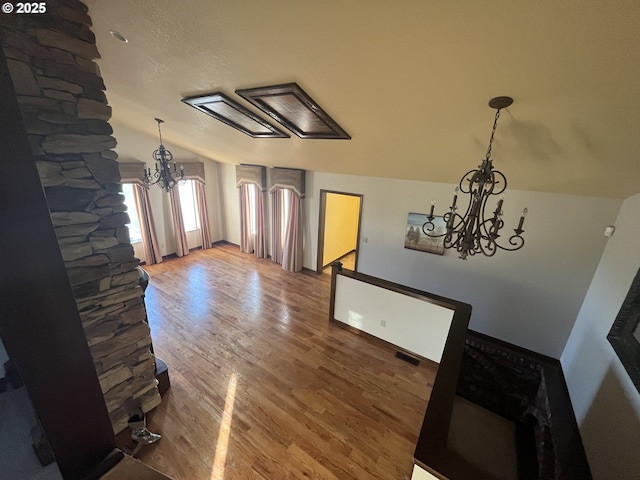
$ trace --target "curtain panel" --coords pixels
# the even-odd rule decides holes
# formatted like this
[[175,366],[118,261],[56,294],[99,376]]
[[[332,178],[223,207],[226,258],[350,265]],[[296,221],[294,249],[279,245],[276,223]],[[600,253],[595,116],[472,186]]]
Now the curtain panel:
[[148,188],[142,186],[137,183],[133,183],[133,191],[140,223],[142,240],[146,264],[151,265],[162,262],[162,256],[157,236],[150,203]]
[[244,184],[239,187],[240,203],[240,226],[241,234],[240,251],[246,253],[254,253],[254,238],[252,231],[251,199],[251,194],[250,189],[255,187],[250,184]]
[[255,226],[255,233],[254,248],[256,257],[261,258],[266,258],[267,254],[266,249],[267,251],[266,245],[267,241],[266,237],[265,216],[265,207],[264,196],[265,194],[263,190],[256,188],[255,197],[255,215],[256,217],[254,222]]
[[176,256],[181,257],[189,254],[189,249],[187,241],[182,212],[181,207],[179,192],[177,188],[172,188],[169,192],[170,202],[175,235],[176,247]]
[[284,190],[279,189],[271,192],[272,218],[272,253],[272,260],[278,264],[282,264],[282,258],[283,246],[282,242],[283,236],[282,232],[284,201]]
[[243,253],[254,253],[257,258],[264,258],[267,256],[266,247],[266,236],[264,198],[264,193],[254,184],[245,183],[241,185],[239,189],[240,203],[240,215],[241,243],[240,248]]
[[269,190],[272,200],[272,258],[274,262],[282,264],[282,268],[289,271],[298,272],[302,270],[303,254],[303,201],[305,194],[305,171],[297,169],[275,168],[269,170]]
[[207,249],[212,247],[208,213],[206,197],[206,191],[204,183],[200,181],[195,181],[196,189],[196,195],[198,214],[200,225],[200,231],[202,243],[202,250]]
[[259,258],[265,258],[267,254],[267,231],[265,223],[265,209],[266,167],[254,165],[236,165],[236,183],[239,190],[240,205],[241,251],[247,253],[253,253]]
[[303,254],[303,199],[290,190],[285,190],[284,194],[289,196],[289,207],[288,216],[288,220],[283,241],[282,264],[282,268],[289,271],[298,272],[302,270]]

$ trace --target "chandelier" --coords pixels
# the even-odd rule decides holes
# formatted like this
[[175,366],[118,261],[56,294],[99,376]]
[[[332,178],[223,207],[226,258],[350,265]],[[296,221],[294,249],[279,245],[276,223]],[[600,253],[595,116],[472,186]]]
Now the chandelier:
[[[503,194],[507,185],[506,177],[499,171],[493,168],[491,156],[493,142],[501,109],[510,106],[514,100],[509,97],[497,97],[490,100],[489,106],[497,110],[486,156],[476,170],[471,170],[462,177],[455,192],[450,210],[442,216],[447,229],[442,233],[438,232],[433,221],[435,201],[431,202],[430,212],[421,229],[426,235],[433,238],[444,237],[444,247],[448,249],[456,248],[461,260],[479,253],[492,257],[498,249],[510,251],[518,250],[524,246],[523,224],[527,211],[526,207],[522,212],[518,226],[514,230],[515,234],[510,236],[507,244],[498,244],[499,234],[504,225],[502,208],[503,202]],[[458,192],[469,195],[469,202],[466,212],[462,215],[457,212]],[[488,198],[495,195],[501,195],[494,211],[487,207]]]
[[178,184],[184,184],[184,171],[181,165],[179,172],[175,162],[171,163],[173,159],[172,153],[163,146],[162,141],[160,125],[164,120],[155,117],[155,120],[158,124],[160,143],[159,148],[153,152],[152,156],[155,161],[155,170],[153,173],[151,168],[144,167],[144,171],[143,180],[145,184],[150,186],[155,184],[169,192],[172,188]]

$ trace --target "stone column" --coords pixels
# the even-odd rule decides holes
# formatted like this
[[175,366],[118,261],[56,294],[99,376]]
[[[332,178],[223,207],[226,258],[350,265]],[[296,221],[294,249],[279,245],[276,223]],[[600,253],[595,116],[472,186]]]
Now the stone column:
[[[155,376],[154,357],[150,351],[151,339],[137,269],[140,260],[135,259],[126,224],[130,223],[121,189],[113,131],[108,122],[111,114],[104,91],[105,87],[95,60],[99,57],[86,6],[77,0],[48,0],[46,13],[26,15],[4,14],[0,15],[0,45],[5,54],[56,232],[57,237],[115,433],[126,428],[129,415],[140,407],[145,413],[161,403]],[[37,248],[37,239],[24,239]]]

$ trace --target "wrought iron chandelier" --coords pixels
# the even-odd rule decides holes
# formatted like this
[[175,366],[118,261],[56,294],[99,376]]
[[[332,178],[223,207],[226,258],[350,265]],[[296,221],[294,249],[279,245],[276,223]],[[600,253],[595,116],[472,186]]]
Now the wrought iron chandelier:
[[155,170],[153,173],[151,168],[144,167],[144,171],[143,180],[145,184],[150,186],[155,184],[169,192],[175,186],[179,184],[184,184],[184,171],[182,165],[179,171],[176,163],[171,164],[173,157],[172,153],[164,147],[162,141],[160,124],[165,121],[156,117],[155,120],[158,124],[160,143],[159,148],[154,151],[152,156],[155,161]]
[[[493,168],[491,156],[494,138],[501,109],[508,107],[514,102],[511,97],[497,97],[490,100],[489,107],[497,109],[486,156],[476,170],[471,170],[464,175],[455,190],[452,204],[449,211],[442,216],[447,230],[441,234],[437,234],[434,222],[434,210],[435,202],[431,203],[430,212],[421,230],[429,237],[444,237],[444,247],[448,249],[456,248],[461,259],[481,253],[486,256],[493,256],[498,249],[510,251],[518,250],[524,246],[523,224],[527,211],[526,207],[522,212],[518,226],[514,230],[515,234],[508,238],[508,245],[498,243],[499,233],[504,225],[502,208],[503,204],[502,194],[507,186],[506,176]],[[457,213],[458,192],[469,195],[469,204],[463,216]],[[487,208],[488,199],[496,194],[501,196],[493,212]]]

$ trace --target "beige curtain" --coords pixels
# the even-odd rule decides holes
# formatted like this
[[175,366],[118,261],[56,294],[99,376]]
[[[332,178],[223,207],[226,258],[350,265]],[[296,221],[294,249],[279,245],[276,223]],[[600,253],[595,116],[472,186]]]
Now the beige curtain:
[[265,193],[259,188],[255,187],[256,200],[255,205],[255,236],[254,245],[256,258],[266,258],[266,237],[265,218],[264,197]]
[[303,252],[303,199],[305,195],[305,171],[296,169],[275,168],[270,170],[269,191],[272,195],[272,255],[273,261],[282,264],[282,269],[297,272],[302,270]]
[[254,253],[258,258],[262,258],[266,257],[266,235],[265,220],[264,193],[257,185],[245,183],[239,186],[240,204],[241,251],[247,253]]
[[252,232],[253,228],[251,206],[251,194],[250,189],[256,187],[252,184],[243,184],[239,187],[240,203],[240,219],[241,239],[240,248],[241,252],[248,253],[254,252],[254,236]]
[[151,265],[162,262],[162,257],[154,223],[150,202],[148,189],[136,183],[132,185],[140,224],[142,240],[146,264]]
[[176,243],[176,256],[181,257],[189,254],[189,248],[188,246],[182,213],[179,192],[177,187],[171,189],[169,193]]
[[195,182],[196,188],[197,206],[200,225],[200,229],[202,244],[202,250],[211,248],[212,244],[208,218],[208,214],[205,190],[205,185],[201,181],[197,180]]
[[303,252],[303,220],[302,216],[303,210],[302,199],[292,191],[286,189],[284,195],[289,195],[289,211],[284,213],[285,217],[289,217],[283,241],[283,247],[282,268],[289,271],[298,272],[302,270]]
[[284,201],[283,196],[285,190],[278,189],[271,192],[272,206],[272,260],[277,263],[282,264],[282,245],[283,205]]

